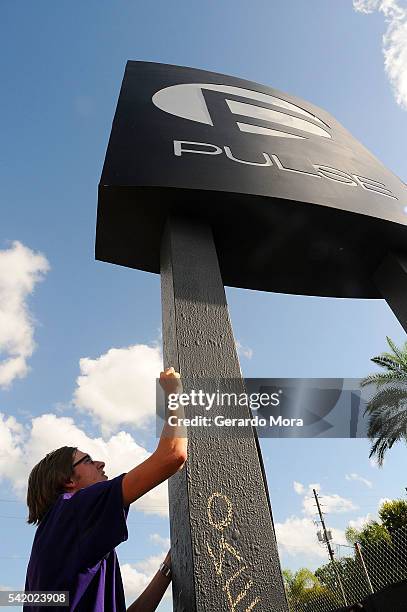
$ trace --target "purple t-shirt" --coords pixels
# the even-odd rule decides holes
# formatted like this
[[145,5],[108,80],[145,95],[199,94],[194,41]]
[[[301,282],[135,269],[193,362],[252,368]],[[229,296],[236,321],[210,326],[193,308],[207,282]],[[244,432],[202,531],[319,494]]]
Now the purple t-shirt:
[[122,489],[123,474],[113,479],[94,484],[75,493],[62,494],[42,520],[36,531],[27,572],[25,591],[69,591],[70,599],[69,607],[54,607],[24,606],[24,612],[68,612],[125,612],[126,608],[120,568],[114,548],[128,538],[126,521],[128,509],[123,506]]

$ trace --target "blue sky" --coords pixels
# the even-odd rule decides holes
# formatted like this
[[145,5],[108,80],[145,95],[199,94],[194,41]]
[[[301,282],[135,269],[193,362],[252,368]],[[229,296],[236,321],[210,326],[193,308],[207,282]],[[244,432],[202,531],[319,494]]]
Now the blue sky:
[[[93,260],[97,187],[124,68],[127,59],[164,62],[217,71],[257,81],[298,96],[326,109],[402,180],[407,181],[405,150],[407,119],[407,5],[399,0],[343,0],[222,2],[153,2],[89,0],[85,3],[16,0],[3,2],[0,10],[2,103],[0,117],[0,194],[2,210],[0,252],[0,348],[2,385],[0,400],[0,585],[21,588],[34,530],[24,524],[23,488],[28,467],[67,435],[111,460],[111,476],[132,466],[154,449],[154,440],[144,422],[150,390],[139,386],[141,376],[155,375],[159,358],[161,314],[159,277]],[[299,297],[235,289],[226,289],[235,336],[242,346],[241,365],[246,377],[362,377],[373,369],[368,359],[384,350],[386,334],[398,343],[405,342],[405,333],[384,301]],[[316,566],[327,559],[316,543],[307,485],[319,482],[326,505],[328,521],[339,543],[349,521],[375,514],[380,499],[404,496],[405,446],[394,447],[381,471],[368,461],[369,444],[363,440],[262,440],[262,445],[284,567]],[[130,513],[130,539],[119,550],[129,597],[135,595],[167,546],[168,521],[165,515],[165,494],[162,490],[146,500],[143,507]],[[122,414],[140,396],[144,398],[134,417]],[[131,372],[139,374],[135,384]]]

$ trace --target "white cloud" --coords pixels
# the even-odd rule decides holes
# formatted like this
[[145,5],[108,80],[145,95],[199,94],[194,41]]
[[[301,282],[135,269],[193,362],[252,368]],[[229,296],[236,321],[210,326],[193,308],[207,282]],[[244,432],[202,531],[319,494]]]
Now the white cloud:
[[294,481],[294,489],[299,495],[303,495],[302,504],[303,508],[302,512],[309,517],[313,516],[318,513],[315,498],[313,492],[314,488],[317,491],[322,511],[328,513],[345,513],[358,508],[350,499],[343,498],[337,494],[321,494],[321,485],[318,483],[311,483],[306,487],[300,483]]
[[369,522],[373,520],[373,516],[369,513],[367,515],[359,517],[354,520],[350,520],[349,522],[349,526],[359,531],[365,527]]
[[382,49],[384,57],[384,64],[386,73],[392,86],[397,103],[402,107],[407,108],[407,9],[401,7],[397,0],[353,0],[353,6],[356,11],[367,14],[376,11],[381,12],[384,16],[385,20],[388,25],[382,40]]
[[353,0],[353,5],[354,9],[358,12],[361,12],[367,14],[372,12],[378,9],[378,5],[380,4],[380,0]]
[[318,497],[321,507],[322,512],[335,514],[348,512],[359,508],[350,499],[344,498],[336,494],[321,494],[321,485],[318,483],[311,483],[306,487],[301,483],[294,481],[294,489],[298,495],[303,495],[302,504],[302,512],[308,517],[315,516],[318,512],[316,502],[313,491],[314,490],[318,493]]
[[300,495],[304,493],[305,489],[304,485],[296,481],[293,482],[293,487],[295,492]]
[[169,513],[168,508],[168,483],[165,481],[144,495],[133,504],[134,508],[147,514],[155,514],[164,517],[168,517]]
[[153,576],[157,571],[161,563],[164,559],[168,551],[164,551],[156,555],[151,556],[145,559],[134,564],[135,567],[150,576]]
[[237,339],[236,344],[236,348],[239,356],[246,357],[244,358],[251,359],[253,355],[253,351],[254,350],[249,347],[242,345]]
[[170,540],[169,538],[165,538],[159,535],[159,534],[154,533],[150,535],[150,539],[153,543],[165,548],[170,548]]
[[[66,417],[59,417],[53,414],[44,414],[31,420],[31,426],[25,429],[12,417],[6,417],[0,413],[0,479],[8,479],[19,497],[24,499],[29,472],[33,466],[50,451],[65,445],[78,447],[92,456],[106,463],[105,472],[111,478],[128,471],[146,459],[149,455],[146,449],[136,443],[130,434],[120,431],[106,440],[98,437],[92,438],[74,424],[73,419]],[[131,506],[146,513],[167,516],[168,512],[167,485],[163,483],[145,495]]]
[[159,348],[143,345],[136,345],[123,348],[112,348],[102,355],[95,359],[85,358],[80,359],[80,368],[81,374],[77,379],[77,387],[74,393],[73,402],[76,407],[89,413],[101,427],[102,433],[107,436],[117,429],[120,425],[129,424],[139,428],[146,428],[152,421],[155,415],[156,403],[156,381],[162,368],[162,358]]
[[[290,556],[305,555],[308,557],[326,558],[327,554],[326,547],[322,545],[318,542],[317,535],[318,528],[310,518],[291,516],[282,523],[275,523],[276,536],[279,548],[281,551],[286,553]],[[346,539],[342,530],[335,529],[330,529],[332,533],[334,542],[338,544],[346,544]]]
[[22,470],[23,454],[22,446],[23,436],[23,427],[18,423],[14,417],[10,416],[8,417],[0,413],[0,478],[7,478],[16,482],[22,477],[24,470]]
[[151,579],[147,574],[138,570],[129,563],[121,564],[121,572],[127,605],[128,605],[140,595],[149,583]]
[[[319,500],[322,512],[333,514],[344,513],[349,512],[358,508],[350,499],[343,498],[337,494],[319,494]],[[317,513],[317,509],[315,499],[312,493],[308,492],[303,499],[303,513],[309,516],[313,516]]]
[[[157,571],[161,563],[165,559],[166,552],[164,552],[160,555],[151,556],[139,562],[132,564],[128,563],[121,565],[121,571],[126,598],[128,605],[141,594]],[[164,598],[171,598],[171,589],[167,589]]]
[[368,488],[372,488],[373,485],[371,481],[361,476],[356,473],[345,474],[345,479],[349,481],[358,481],[362,483],[368,487]]
[[5,354],[5,358],[0,363],[0,387],[7,388],[17,378],[23,378],[28,372],[27,360],[33,353],[35,348],[34,337],[34,321],[27,304],[27,297],[33,293],[36,284],[43,279],[49,268],[49,264],[46,258],[40,253],[36,253],[18,241],[14,241],[9,249],[0,251],[0,353]]

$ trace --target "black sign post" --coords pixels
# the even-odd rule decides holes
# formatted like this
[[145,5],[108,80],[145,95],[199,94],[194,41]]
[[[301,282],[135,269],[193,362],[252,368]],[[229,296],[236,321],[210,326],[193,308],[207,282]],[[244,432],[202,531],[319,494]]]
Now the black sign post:
[[407,256],[395,253],[389,253],[379,267],[374,277],[377,286],[383,296],[398,319],[403,328],[407,333]]
[[[164,361],[180,370],[187,392],[206,378],[210,387],[244,389],[225,298],[224,285],[295,294],[341,297],[385,297],[405,327],[406,247],[406,187],[327,112],[307,102],[265,86],[229,76],[189,68],[144,62],[128,62],[114,119],[99,189],[96,259],[162,274]],[[192,428],[188,431],[190,450],[187,467],[170,480],[171,543],[174,567],[174,609],[180,612],[287,610],[265,477],[256,435],[226,438],[220,435],[203,436]]]
[[[287,611],[287,607],[264,472],[255,436],[207,435],[200,429],[189,428],[189,458],[185,469],[171,478],[169,483],[171,540],[174,557],[174,579],[173,583],[174,609],[178,611],[197,611],[270,610]],[[182,373],[184,391],[203,388],[202,379],[217,382],[211,390],[243,392],[244,388],[215,247],[210,227],[203,222],[170,217],[164,234],[161,261],[164,360],[166,366],[173,365]],[[247,408],[242,416],[250,418]]]

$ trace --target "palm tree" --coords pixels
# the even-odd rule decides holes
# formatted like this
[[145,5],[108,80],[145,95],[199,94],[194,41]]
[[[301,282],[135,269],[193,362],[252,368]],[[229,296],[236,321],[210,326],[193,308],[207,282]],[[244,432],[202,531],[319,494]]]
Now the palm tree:
[[376,392],[368,403],[365,411],[369,416],[368,437],[373,442],[369,457],[376,457],[379,465],[383,464],[385,453],[397,442],[403,440],[407,443],[407,341],[400,350],[388,336],[387,341],[392,352],[385,352],[378,356],[371,359],[371,361],[382,367],[385,371],[370,375],[361,381],[361,386],[376,384]]

